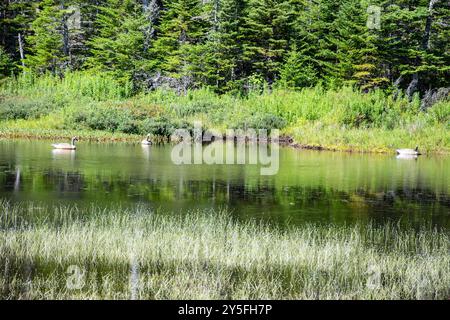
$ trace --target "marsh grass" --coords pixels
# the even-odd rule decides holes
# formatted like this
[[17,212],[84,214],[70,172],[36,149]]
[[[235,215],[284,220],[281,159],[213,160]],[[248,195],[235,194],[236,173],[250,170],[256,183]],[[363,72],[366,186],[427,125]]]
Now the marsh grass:
[[[157,212],[141,207],[130,209],[103,209],[94,207],[84,210],[65,206],[45,207],[31,203],[13,204],[0,200],[0,294],[3,299],[21,299],[130,299],[254,299],[445,299],[449,298],[450,272],[449,237],[446,232],[424,227],[420,230],[404,228],[388,223],[382,226],[368,225],[362,226],[304,225],[299,227],[281,228],[254,221],[238,221],[225,212],[206,210],[179,215]],[[84,272],[76,288],[66,286],[74,279],[75,273],[69,272],[75,266]]]
[[60,99],[67,97],[74,99],[81,97],[88,97],[95,100],[100,101],[111,99],[117,100],[130,97],[132,93],[131,87],[131,83],[120,83],[107,74],[97,74],[89,72],[66,72],[63,78],[51,74],[47,74],[38,76],[31,73],[24,73],[13,78],[9,78],[2,86],[1,91],[5,94],[24,96],[32,98],[36,98],[44,96],[52,96]]
[[411,101],[400,95],[395,98],[379,91],[362,94],[350,86],[332,90],[320,87],[306,88],[296,91],[281,89],[251,92],[246,96],[236,96],[229,94],[218,95],[207,89],[190,90],[184,95],[178,95],[174,92],[163,89],[145,93],[131,91],[131,85],[118,82],[106,75],[86,72],[66,73],[64,78],[47,75],[38,77],[28,74],[9,79],[0,85],[0,128],[3,136],[47,137],[50,132],[58,137],[64,131],[93,132],[107,132],[115,134],[144,135],[148,133],[166,140],[176,128],[192,128],[194,121],[201,121],[204,128],[212,128],[224,132],[229,128],[281,129],[282,133],[291,135],[298,145],[334,150],[382,152],[395,152],[395,148],[419,145],[424,152],[450,153],[450,101],[441,101],[425,111],[420,111],[420,101],[417,96]]

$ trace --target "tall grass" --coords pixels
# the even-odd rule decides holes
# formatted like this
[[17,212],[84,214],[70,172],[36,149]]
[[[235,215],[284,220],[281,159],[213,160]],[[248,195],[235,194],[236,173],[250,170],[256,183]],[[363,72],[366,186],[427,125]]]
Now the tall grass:
[[94,74],[90,72],[66,72],[63,78],[50,74],[38,76],[31,73],[23,73],[14,78],[10,79],[3,84],[1,91],[6,94],[11,94],[30,97],[33,98],[50,95],[57,96],[69,96],[74,99],[80,97],[89,97],[95,100],[100,101],[111,99],[123,99],[131,96],[132,91],[132,87],[131,83],[121,83],[115,80],[110,76],[106,74]]
[[[48,208],[28,203],[15,205],[0,200],[0,294],[2,298],[54,299],[79,298],[202,299],[260,299],[264,298],[283,299],[449,299],[450,268],[449,233],[425,227],[421,230],[402,229],[393,224],[356,226],[307,225],[296,228],[281,229],[253,221],[237,221],[225,212],[203,211],[177,215],[154,212],[142,207],[127,210],[94,208],[82,210],[72,207],[56,207]],[[84,273],[76,288],[66,285],[73,280],[73,266]]]
[[[320,146],[327,149],[370,151],[391,151],[398,147],[419,145],[430,152],[450,152],[449,136],[450,112],[450,101],[442,101],[425,111],[420,111],[420,101],[417,96],[411,101],[400,95],[394,98],[378,89],[365,95],[350,87],[326,90],[319,86],[295,91],[280,89],[259,93],[251,92],[247,97],[235,96],[230,94],[218,95],[206,89],[192,90],[185,95],[177,95],[174,91],[164,90],[133,94],[130,83],[119,83],[106,74],[94,74],[86,72],[66,73],[63,79],[50,75],[38,77],[31,74],[26,74],[4,82],[0,87],[0,122],[7,120],[19,121],[22,129],[27,129],[27,124],[41,118],[49,120],[60,119],[58,123],[41,121],[45,129],[58,129],[88,131],[97,130],[141,135],[149,133],[168,136],[178,127],[191,127],[194,121],[202,121],[204,127],[223,130],[230,128],[250,128],[281,129],[284,134],[292,134],[298,145]],[[312,128],[317,137],[302,136],[297,132],[313,132],[307,128]],[[403,138],[393,139],[387,144],[388,137],[393,135]],[[12,123],[1,123],[6,131]],[[338,131],[337,138],[328,133]],[[369,141],[366,132],[371,132]]]

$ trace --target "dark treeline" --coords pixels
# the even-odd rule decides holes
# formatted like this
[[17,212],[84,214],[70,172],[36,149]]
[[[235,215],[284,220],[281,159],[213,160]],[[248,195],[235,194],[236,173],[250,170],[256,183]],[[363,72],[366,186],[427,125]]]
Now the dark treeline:
[[136,89],[152,89],[165,85],[184,91],[190,88],[211,87],[217,92],[241,92],[256,85],[280,85],[292,88],[313,86],[320,82],[327,86],[356,85],[365,91],[380,87],[392,92],[402,88],[409,97],[417,92],[430,95],[439,88],[449,87],[450,53],[449,47],[450,31],[450,6],[448,0],[375,0],[371,1],[351,0],[91,0],[48,0],[38,1],[2,0],[0,10],[0,74],[4,76],[22,72],[51,73],[63,76],[67,70],[90,70],[109,73],[119,80],[132,81]]

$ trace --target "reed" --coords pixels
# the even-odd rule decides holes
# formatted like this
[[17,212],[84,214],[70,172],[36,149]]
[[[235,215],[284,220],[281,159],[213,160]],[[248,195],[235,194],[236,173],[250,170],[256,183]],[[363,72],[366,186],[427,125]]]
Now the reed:
[[254,221],[238,221],[228,213],[208,210],[175,214],[157,212],[141,207],[130,209],[109,209],[93,207],[85,209],[65,206],[46,207],[39,204],[27,203],[13,204],[4,200],[0,202],[0,294],[3,299],[65,299],[70,298],[127,299],[132,297],[140,299],[405,299],[448,299],[450,278],[449,234],[445,231],[426,227],[416,230],[391,224],[342,226],[309,224],[298,227],[281,228]]
[[32,73],[23,73],[13,78],[9,79],[2,84],[1,91],[5,94],[9,94],[13,95],[26,96],[33,98],[51,95],[56,96],[69,96],[73,99],[80,97],[89,97],[95,100],[100,101],[108,99],[123,99],[131,96],[132,92],[132,88],[131,83],[120,83],[107,74],[96,74],[89,72],[82,72],[66,72],[63,78],[51,74],[47,74],[38,76]]

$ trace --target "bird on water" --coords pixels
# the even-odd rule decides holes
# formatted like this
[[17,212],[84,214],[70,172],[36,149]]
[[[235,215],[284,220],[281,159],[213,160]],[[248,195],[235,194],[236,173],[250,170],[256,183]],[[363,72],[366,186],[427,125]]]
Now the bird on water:
[[397,149],[396,152],[399,155],[405,155],[416,156],[421,154],[418,149],[418,147],[417,145],[415,149]]
[[78,139],[77,137],[73,137],[70,144],[68,143],[62,143],[52,144],[52,146],[54,149],[69,150],[74,150],[76,149],[75,142],[79,140]]
[[152,141],[150,140],[150,136],[152,135],[148,134],[146,137],[146,139],[142,140],[141,143],[143,145],[152,145]]

